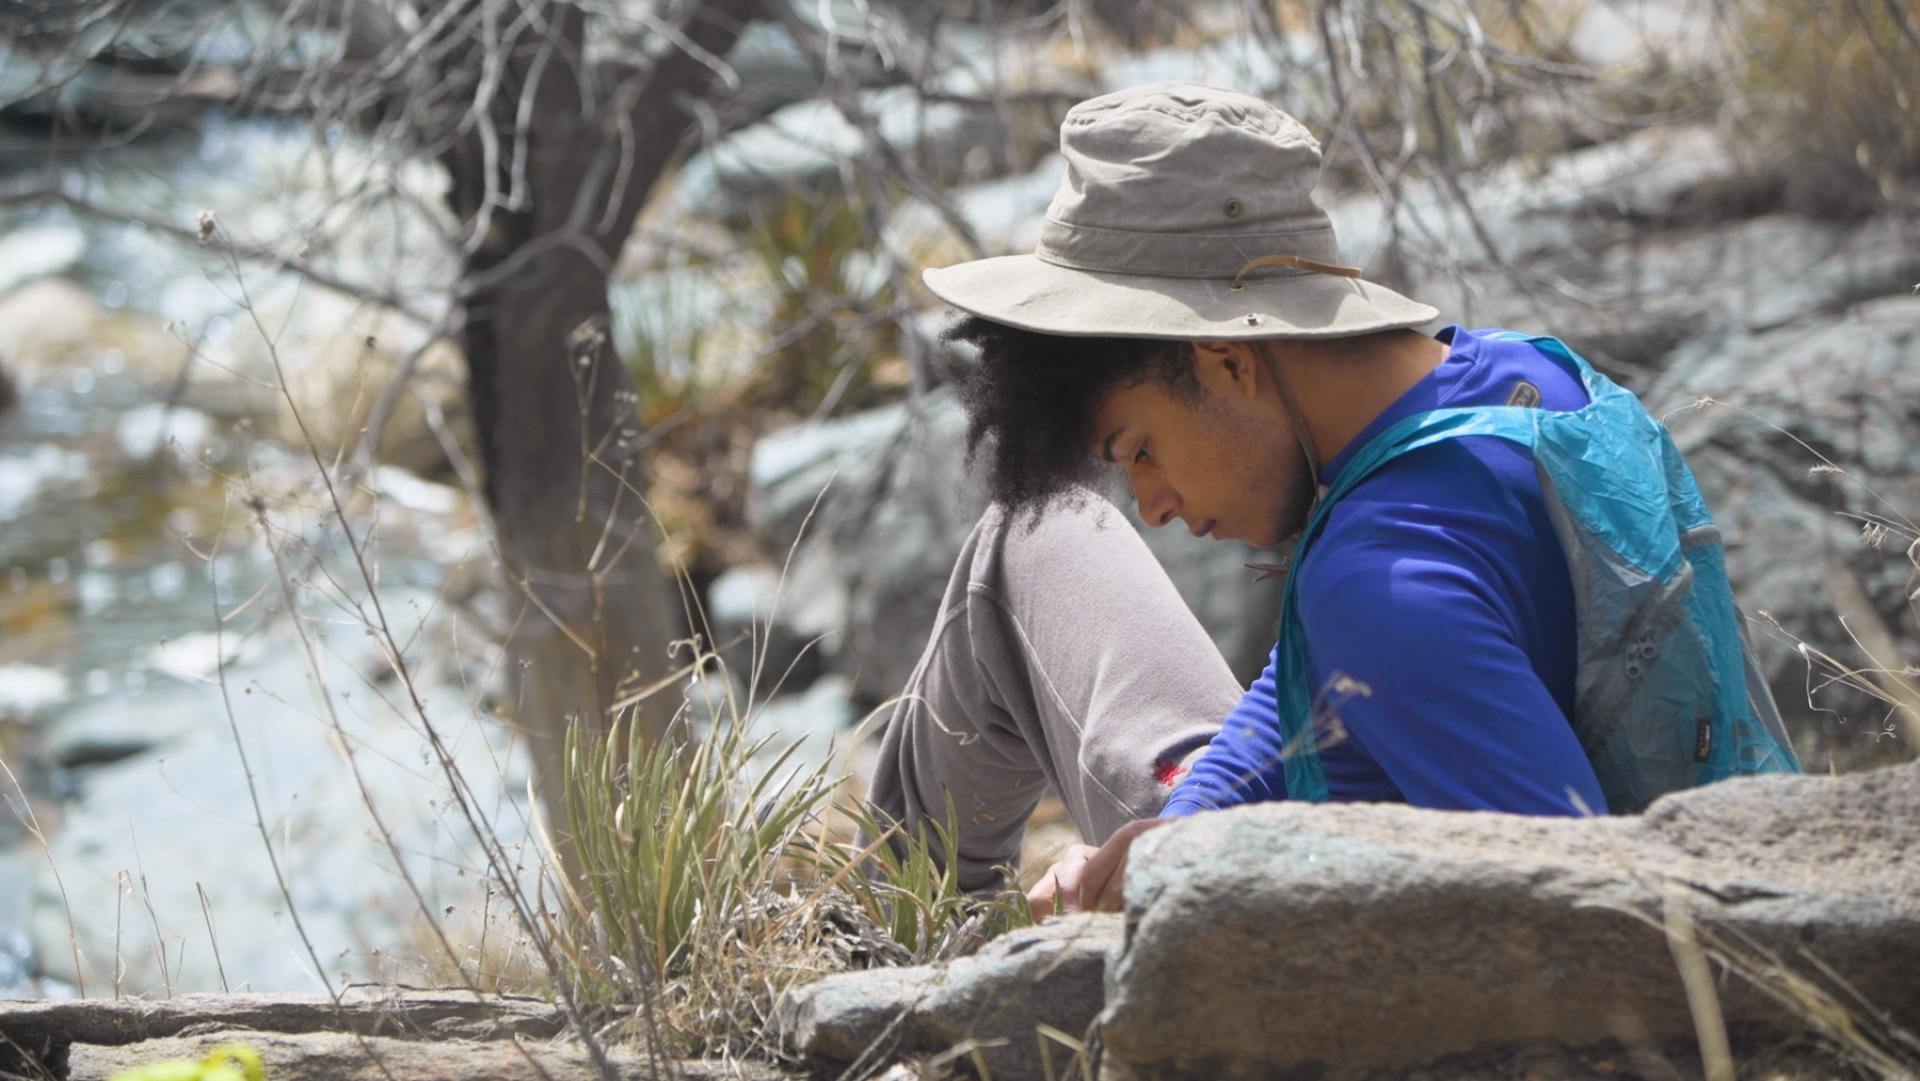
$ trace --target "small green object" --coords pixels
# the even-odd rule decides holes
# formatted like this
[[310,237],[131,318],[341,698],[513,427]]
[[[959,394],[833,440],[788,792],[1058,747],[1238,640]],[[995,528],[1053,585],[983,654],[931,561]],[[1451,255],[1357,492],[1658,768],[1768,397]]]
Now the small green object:
[[178,1060],[156,1063],[115,1074],[109,1081],[266,1081],[264,1063],[256,1050],[243,1044],[223,1044],[214,1048],[200,1061]]

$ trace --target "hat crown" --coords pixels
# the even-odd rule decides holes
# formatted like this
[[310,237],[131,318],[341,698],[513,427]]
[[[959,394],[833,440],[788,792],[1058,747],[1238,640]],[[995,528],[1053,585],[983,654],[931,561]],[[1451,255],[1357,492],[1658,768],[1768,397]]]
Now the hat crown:
[[1116,92],[1080,103],[1069,111],[1060,129],[1067,174],[1049,209],[1038,255],[1049,262],[1091,270],[1190,277],[1231,276],[1250,260],[1278,254],[1330,262],[1336,255],[1331,222],[1311,196],[1321,169],[1321,148],[1297,120],[1256,96],[1189,83],[1159,83]]

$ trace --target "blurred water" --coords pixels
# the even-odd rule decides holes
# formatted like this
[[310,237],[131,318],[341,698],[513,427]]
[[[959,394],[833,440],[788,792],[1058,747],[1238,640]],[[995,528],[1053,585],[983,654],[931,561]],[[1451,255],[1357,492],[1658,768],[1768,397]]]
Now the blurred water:
[[[107,308],[145,312],[180,328],[187,337],[217,343],[245,320],[233,271],[218,252],[187,243],[172,230],[193,234],[203,213],[211,213],[235,245],[296,257],[333,278],[406,297],[415,309],[431,316],[443,311],[455,267],[445,241],[446,221],[440,211],[445,175],[432,165],[366,142],[350,131],[270,118],[234,118],[210,107],[190,129],[163,132],[50,171],[44,156],[0,154],[0,179],[53,180],[63,194],[104,212],[97,214],[55,202],[0,210],[0,293],[34,275],[58,271],[87,286]],[[251,262],[241,264],[253,302],[269,312],[284,308],[296,336],[304,319],[322,327],[336,315],[298,275]]]
[[[177,986],[215,989],[199,890],[210,896],[228,976],[258,989],[314,987],[311,960],[296,942],[250,806],[255,787],[291,890],[325,963],[358,979],[379,975],[380,956],[410,946],[418,917],[396,874],[395,857],[367,836],[365,801],[379,805],[412,874],[440,910],[479,897],[485,863],[464,831],[444,822],[446,781],[424,747],[419,715],[395,707],[390,663],[352,615],[372,600],[328,515],[312,461],[267,437],[264,334],[241,304],[240,279],[292,375],[330,360],[324,344],[352,323],[360,304],[254,262],[234,268],[163,230],[49,206],[0,213],[0,298],[31,278],[54,273],[83,287],[116,324],[88,315],[81,329],[109,335],[45,355],[0,355],[20,394],[0,418],[0,756],[18,776],[19,789],[0,775],[0,793],[28,800],[51,844],[51,862],[12,814],[0,813],[0,994],[57,994],[84,978],[91,993],[116,963],[115,908],[152,895]],[[437,312],[450,268],[433,216],[437,175],[334,132],[207,114],[195,129],[140,141],[60,174],[64,192],[112,212],[191,231],[205,209],[237,243],[291,254],[313,239],[310,265]],[[361,538],[381,526],[368,554],[431,716],[510,846],[526,845],[525,758],[512,732],[487,715],[482,698],[500,664],[447,587],[462,561],[484,565],[489,554],[479,518],[459,492],[385,467],[361,479],[351,497]],[[301,619],[288,618],[269,552],[241,495],[268,498]],[[151,943],[128,973],[128,990],[161,986]],[[33,342],[33,323],[72,315],[16,308],[9,340]],[[335,196],[352,185],[407,195],[343,209]],[[143,867],[141,895],[125,893],[123,874]],[[82,972],[74,973],[67,934],[82,941]],[[353,780],[345,749],[354,748],[368,787]],[[0,158],[0,175],[37,164]],[[239,768],[236,728],[254,776]],[[63,901],[50,866],[58,865],[70,898]],[[190,346],[208,363],[184,363]]]
[[[122,349],[106,343],[22,388],[16,407],[0,421],[0,661],[31,650],[37,665],[61,673],[81,694],[126,690],[140,657],[161,637],[206,623],[212,604],[227,605],[258,588],[263,552],[222,561],[218,594],[210,591],[208,565],[188,547],[232,514],[221,476],[244,463],[225,430],[233,416],[211,417],[188,405],[166,404],[151,356],[137,380]],[[161,132],[100,155],[79,156],[53,175],[44,156],[0,155],[0,174],[52,175],[64,193],[110,212],[192,230],[201,211],[212,212],[235,241],[282,251],[323,230],[329,241],[313,264],[350,281],[407,281],[408,295],[430,310],[448,270],[429,210],[439,193],[439,173],[380,152],[345,132],[267,118],[236,119],[210,108],[188,129]],[[159,230],[51,204],[11,208],[0,217],[0,296],[32,277],[55,272],[88,288],[104,309],[157,317],[173,329],[181,356],[163,363],[204,385],[210,368],[185,365],[188,342],[218,362],[246,356],[260,339],[239,302],[239,282],[215,254]],[[338,325],[339,304],[293,275],[243,263],[247,290],[258,310],[281,316],[272,329],[290,343]],[[363,222],[342,218],[337,194],[351,184],[386,185],[407,199],[378,203]],[[202,46],[213,50],[242,28],[226,19]],[[291,347],[281,358],[296,369],[315,352]],[[280,448],[256,446],[252,453],[285,458]],[[34,358],[0,357],[0,363],[31,362]]]
[[[192,946],[171,977],[203,990],[219,985],[205,948],[199,890],[213,896],[227,972],[257,988],[312,988],[311,965],[298,950],[249,805],[256,784],[266,821],[282,832],[279,857],[311,936],[356,979],[376,974],[378,951],[407,946],[417,914],[398,900],[392,855],[368,838],[362,802],[375,802],[437,907],[472,900],[485,865],[469,836],[443,819],[446,779],[425,748],[419,715],[399,706],[386,656],[353,615],[372,601],[317,490],[312,462],[227,420],[157,404],[131,380],[97,373],[95,380],[32,383],[0,421],[0,750],[50,837],[52,865],[10,814],[0,822],[0,995],[56,993],[41,974],[72,978],[65,909],[49,866],[62,870],[90,982],[112,967],[114,906],[124,891],[120,873],[142,865],[170,950]],[[525,761],[512,732],[488,717],[481,696],[500,665],[488,639],[452,607],[446,588],[459,563],[488,557],[478,518],[458,491],[382,466],[358,485],[381,500],[355,504],[354,525],[364,539],[377,512],[380,537],[366,549],[419,691],[483,808],[513,846],[526,844]],[[237,495],[243,479],[268,498],[301,621],[288,620],[270,552]],[[129,988],[160,985],[151,955],[133,966]],[[366,788],[349,771],[342,747],[354,747]],[[233,746],[236,727],[252,762],[249,778]]]
[[[183,624],[206,622],[212,598],[204,587],[190,591],[187,584],[206,581],[205,567],[181,540],[215,527],[225,497],[210,470],[227,461],[232,450],[212,434],[209,419],[186,408],[174,411],[166,427],[190,439],[161,446],[157,440],[130,442],[121,435],[122,419],[155,406],[129,404],[139,390],[103,379],[86,386],[25,388],[14,412],[0,416],[0,630],[7,635],[3,656],[18,653],[29,641],[35,662],[62,671],[76,688],[88,686],[90,673],[104,670],[117,690],[130,657]],[[239,565],[222,591],[227,602],[259,574]],[[181,451],[199,456],[200,466],[182,467]],[[129,454],[130,446],[148,450],[150,454]]]

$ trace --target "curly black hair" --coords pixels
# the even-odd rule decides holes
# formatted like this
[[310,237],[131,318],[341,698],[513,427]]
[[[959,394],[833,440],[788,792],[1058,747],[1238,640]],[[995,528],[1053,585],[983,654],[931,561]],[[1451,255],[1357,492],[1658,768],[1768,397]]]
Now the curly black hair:
[[950,363],[948,373],[968,417],[966,440],[969,461],[981,465],[990,497],[1014,510],[1038,510],[1076,485],[1094,482],[1098,466],[1092,455],[1094,411],[1107,393],[1155,378],[1182,398],[1195,398],[1203,392],[1193,367],[1190,342],[1114,337],[1067,337],[1029,331],[964,314],[945,328],[943,343],[966,343],[979,349],[978,360]]

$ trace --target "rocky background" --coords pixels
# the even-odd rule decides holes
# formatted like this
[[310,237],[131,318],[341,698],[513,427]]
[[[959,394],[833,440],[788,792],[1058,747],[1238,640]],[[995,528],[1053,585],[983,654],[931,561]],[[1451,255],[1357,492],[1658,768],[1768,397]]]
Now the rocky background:
[[[0,213],[0,756],[13,815],[0,816],[0,997],[311,986],[312,957],[297,944],[289,896],[323,965],[352,979],[433,983],[411,888],[377,842],[369,804],[406,854],[408,876],[474,954],[522,964],[416,733],[400,721],[380,652],[351,617],[377,598],[405,622],[417,684],[505,843],[532,863],[536,824],[497,645],[515,619],[476,502],[459,361],[426,330],[445,304],[431,211],[330,223],[327,265],[406,283],[384,307],[258,262],[231,266],[188,242],[201,209],[243,234],[279,235],[323,219],[334,161],[313,158],[295,124],[195,108],[75,172],[74,198]],[[1138,19],[1139,40],[1103,39],[1097,52],[954,25],[952,51],[982,58],[1009,99],[987,100],[982,64],[954,65],[933,97],[874,82],[843,109],[785,31],[758,24],[731,56],[759,118],[692,154],[646,217],[616,276],[614,339],[635,370],[653,432],[650,495],[690,601],[683,629],[719,644],[762,729],[820,756],[845,747],[906,680],[977,502],[958,436],[964,420],[941,386],[940,310],[898,268],[1031,246],[1061,171],[1047,136],[1067,102],[1152,79],[1189,78],[1285,97],[1325,67],[1325,52],[1304,26],[1271,40],[1248,32],[1229,7],[1194,6],[1174,33]],[[1920,225],[1909,190],[1856,191],[1770,146],[1731,111],[1679,106],[1659,125],[1610,125],[1546,92],[1520,103],[1548,148],[1381,188],[1367,183],[1346,145],[1321,193],[1341,233],[1342,258],[1440,307],[1449,321],[1556,333],[1635,390],[1672,426],[1727,534],[1736,587],[1809,772],[1850,771],[1911,758],[1920,747],[1914,548],[1920,504]],[[397,369],[413,370],[349,499],[377,523],[377,590],[314,572],[346,542],[324,513],[282,515],[264,532],[245,502],[250,490],[318,501],[303,441],[261,380],[274,354],[287,359],[324,454],[350,453]],[[1270,646],[1279,585],[1245,569],[1282,555],[1147,530],[1148,540],[1239,674],[1257,673]],[[1565,8],[1566,63],[1617,72],[1657,50],[1704,77],[1726,61],[1713,5],[1650,1]],[[849,163],[883,151],[909,163],[920,184],[848,192]],[[421,208],[440,196],[434,178],[397,169],[387,178]],[[0,94],[9,130],[31,130],[44,100]],[[69,91],[110,114],[125,88],[79,81]],[[5,150],[0,180],[46,164]],[[261,824],[280,844],[281,866],[262,858]],[[0,90],[21,69],[0,42]]]

